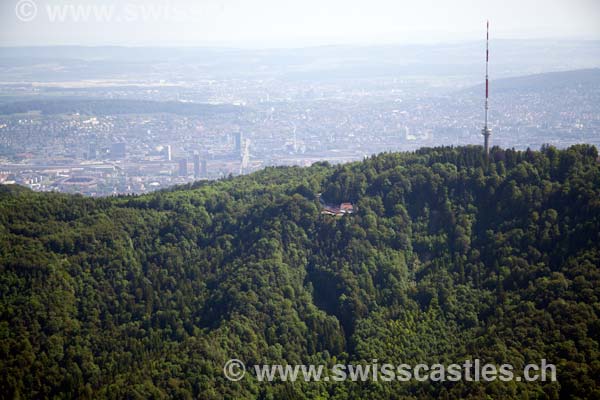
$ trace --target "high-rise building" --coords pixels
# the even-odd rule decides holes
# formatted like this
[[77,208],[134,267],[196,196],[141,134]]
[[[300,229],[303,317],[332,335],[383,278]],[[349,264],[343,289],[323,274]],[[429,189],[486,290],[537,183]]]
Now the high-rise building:
[[170,161],[172,160],[171,145],[166,145],[163,150],[165,159],[166,161]]
[[111,145],[110,154],[112,159],[122,159],[126,158],[126,143],[114,143]]
[[208,178],[207,160],[206,159],[202,159],[201,164],[201,176],[204,178]]
[[194,170],[194,178],[197,179],[201,177],[201,173],[200,156],[199,154],[194,154],[193,158]]
[[243,132],[240,131],[236,132],[234,137],[235,145],[235,153],[236,155],[240,155],[242,150],[242,139],[243,141],[242,133]]
[[95,144],[90,144],[88,148],[87,157],[88,160],[95,160],[97,157],[97,149]]
[[179,160],[179,174],[177,174],[181,177],[186,177],[188,176],[187,159],[185,158]]

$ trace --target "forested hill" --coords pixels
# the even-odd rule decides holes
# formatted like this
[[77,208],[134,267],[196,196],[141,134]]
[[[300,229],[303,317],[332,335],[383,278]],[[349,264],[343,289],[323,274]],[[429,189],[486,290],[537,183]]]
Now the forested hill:
[[[566,71],[549,72],[537,74],[498,79],[493,82],[493,92],[502,94],[518,92],[523,93],[534,92],[547,94],[548,92],[565,91],[581,91],[581,90],[597,92],[600,88],[600,68],[595,68],[591,69],[585,69]],[[470,92],[479,94],[484,89],[484,85],[478,85],[465,90]]]
[[[0,190],[0,398],[144,399],[148,398],[375,399],[416,398],[598,398],[600,394],[600,167],[596,148],[582,145],[563,150],[547,147],[538,152],[493,149],[491,162],[486,164],[480,147],[423,149],[415,153],[380,154],[362,162],[333,167],[323,163],[307,168],[270,168],[252,175],[137,197],[95,199],[4,187]],[[251,363],[356,363],[450,363],[479,358],[494,363],[512,363],[516,369],[544,358],[558,366],[558,382],[473,382],[259,383],[251,375],[239,382],[228,382],[223,375],[223,364],[232,357]],[[328,203],[353,202],[357,213],[338,217],[320,214],[319,192]]]

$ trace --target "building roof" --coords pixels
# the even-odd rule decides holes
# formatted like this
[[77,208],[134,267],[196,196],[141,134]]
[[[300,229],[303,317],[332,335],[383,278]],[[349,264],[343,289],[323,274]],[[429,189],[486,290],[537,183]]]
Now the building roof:
[[342,210],[352,210],[354,208],[352,204],[353,203],[341,203],[340,208]]

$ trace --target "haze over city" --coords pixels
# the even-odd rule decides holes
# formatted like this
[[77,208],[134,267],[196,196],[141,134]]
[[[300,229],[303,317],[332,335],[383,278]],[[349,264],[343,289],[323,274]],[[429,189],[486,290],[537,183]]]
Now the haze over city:
[[[600,4],[593,0],[521,0],[493,1],[460,0],[444,2],[433,0],[415,1],[365,0],[293,1],[263,0],[252,1],[234,0],[153,0],[149,1],[85,0],[80,1],[34,0],[11,1],[3,0],[0,5],[0,46],[78,45],[161,46],[168,45],[250,47],[289,47],[342,44],[429,43],[480,39],[480,24],[487,19],[492,19],[495,39],[600,39]],[[15,9],[27,17],[25,22],[15,15]],[[34,6],[37,12],[30,21]]]

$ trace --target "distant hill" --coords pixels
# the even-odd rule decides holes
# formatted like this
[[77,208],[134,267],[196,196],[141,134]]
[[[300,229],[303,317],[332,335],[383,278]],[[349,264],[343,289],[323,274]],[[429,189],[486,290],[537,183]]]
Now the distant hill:
[[[187,79],[194,79],[200,76],[217,78],[234,77],[257,78],[261,77],[308,80],[351,79],[361,79],[377,77],[436,76],[466,76],[478,80],[482,71],[482,56],[485,50],[485,40],[467,42],[411,45],[403,44],[348,46],[328,46],[286,49],[246,49],[175,47],[170,48],[134,47],[30,47],[0,48],[0,71],[5,82],[50,81],[69,81],[81,79],[105,79],[110,77],[121,79],[125,76],[155,78],[157,70],[168,71],[175,69]],[[588,68],[600,65],[600,41],[568,40],[509,40],[493,39],[491,43],[493,62],[499,77],[523,75],[539,71]]]
[[[490,83],[490,90],[494,93],[505,93],[517,91],[549,91],[567,89],[600,89],[600,67],[593,69],[586,69],[567,71],[552,72],[492,80]],[[474,92],[481,93],[485,86],[481,84],[467,89],[466,92]]]
[[241,112],[242,108],[231,105],[220,105],[174,102],[163,102],[139,100],[72,98],[57,98],[36,100],[22,101],[0,104],[0,115],[23,113],[38,111],[44,114],[69,114],[76,113],[92,115],[144,114],[163,113],[169,113],[183,115],[206,115],[220,113],[229,113],[236,114]]

